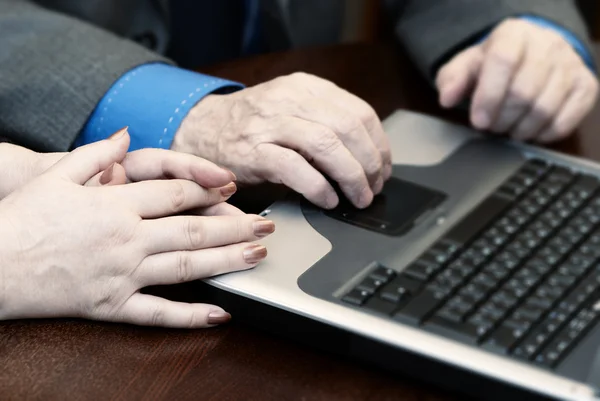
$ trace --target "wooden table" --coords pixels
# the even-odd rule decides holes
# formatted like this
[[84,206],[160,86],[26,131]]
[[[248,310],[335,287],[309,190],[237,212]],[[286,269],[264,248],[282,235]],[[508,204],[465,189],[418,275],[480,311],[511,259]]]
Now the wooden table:
[[[282,339],[250,329],[235,321],[225,327],[193,331],[160,329],[72,320],[36,321],[19,321],[0,324],[0,399],[5,400],[237,400],[277,401],[292,400],[390,400],[410,401],[457,400],[465,397],[446,395],[440,390],[372,370],[337,356],[320,354]],[[395,49],[382,45],[348,45],[266,56],[214,67],[205,72],[240,81],[250,85],[296,71],[306,71],[329,79],[369,101],[383,119],[397,108],[406,108],[464,121],[464,115],[440,111],[436,105],[434,92],[415,72],[408,61]],[[597,131],[600,121],[600,110],[596,109],[574,138],[556,146],[560,150],[600,160],[600,140]],[[172,299],[189,299],[195,297],[193,284],[161,290]],[[259,209],[267,202],[254,196],[247,205]]]

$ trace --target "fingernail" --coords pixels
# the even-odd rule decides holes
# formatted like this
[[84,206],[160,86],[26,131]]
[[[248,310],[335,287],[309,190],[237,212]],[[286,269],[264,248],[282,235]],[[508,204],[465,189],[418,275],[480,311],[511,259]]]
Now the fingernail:
[[379,176],[375,183],[373,187],[373,192],[375,195],[379,194],[382,190],[384,185],[384,181],[382,176]]
[[477,128],[481,129],[485,129],[489,128],[490,124],[490,119],[487,113],[482,111],[478,111],[474,113],[473,118],[473,125]]
[[112,134],[108,139],[111,140],[117,140],[121,138],[127,131],[128,130],[128,126],[127,126]]
[[220,189],[220,192],[223,197],[229,197],[233,195],[236,192],[237,188],[236,184],[232,182],[228,184]]
[[270,234],[272,234],[275,230],[275,226],[273,222],[269,220],[260,220],[253,223],[253,230],[254,234],[258,237],[264,237]]
[[208,316],[208,324],[214,325],[223,324],[229,322],[231,319],[231,315],[228,313],[224,311],[213,311],[215,312],[210,312]]
[[373,195],[372,191],[368,188],[365,188],[362,192],[362,193],[359,200],[359,206],[360,208],[364,208],[368,207],[371,203],[373,199]]
[[338,205],[339,201],[339,199],[336,193],[334,192],[327,195],[325,201],[327,210],[328,209],[333,209]]
[[243,257],[246,263],[252,265],[257,263],[264,259],[267,255],[267,250],[264,246],[257,244],[253,244],[245,249],[243,252]]
[[99,181],[101,185],[105,185],[109,183],[112,179],[113,177],[114,167],[115,163],[112,163],[102,174],[100,177]]
[[225,170],[230,176],[232,181],[236,181],[237,179],[236,175],[230,170],[228,169],[223,168],[223,170]]

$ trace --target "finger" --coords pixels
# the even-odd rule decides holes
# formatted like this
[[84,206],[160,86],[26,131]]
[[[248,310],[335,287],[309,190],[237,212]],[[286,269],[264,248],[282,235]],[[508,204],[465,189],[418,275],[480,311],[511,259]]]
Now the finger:
[[136,293],[125,302],[118,314],[113,320],[117,322],[122,322],[136,325],[181,328],[205,328],[228,322],[231,316],[221,308],[213,305],[205,304],[191,304],[171,301],[158,297],[146,294]]
[[123,161],[123,165],[130,180],[135,182],[139,181],[176,178],[189,180],[193,181],[206,188],[218,188],[226,185],[236,179],[234,174],[205,159],[189,154],[176,152],[163,149],[142,149],[128,154]]
[[243,211],[236,207],[226,202],[224,202],[205,208],[201,208],[193,210],[192,213],[193,214],[205,216],[233,216],[246,215]]
[[538,141],[545,143],[551,142],[563,139],[573,132],[594,106],[597,100],[598,90],[598,82],[587,69],[586,69],[576,85],[570,93],[561,110],[550,126],[539,136]]
[[85,186],[103,186],[122,185],[128,182],[125,170],[121,164],[117,163],[113,163],[113,164],[103,171],[97,174],[85,183]]
[[302,195],[308,200],[318,206],[327,209],[331,209],[337,206],[339,199],[335,191],[326,179],[300,155],[296,152],[287,148],[271,144],[262,144],[257,150],[263,163],[257,167],[259,171],[258,172],[264,179],[277,184],[282,184],[288,187]]
[[214,248],[192,251],[165,252],[147,257],[138,268],[136,280],[141,287],[156,285],[168,285],[188,282],[231,272],[245,270],[254,267],[267,256],[267,249],[261,245],[247,242]]
[[136,213],[143,218],[151,218],[162,217],[201,207],[208,207],[224,201],[230,197],[236,190],[235,184],[231,183],[224,187],[217,189],[206,189],[191,181],[174,179],[175,180],[145,181],[107,188],[114,193],[116,197],[130,204]]
[[[389,139],[383,128],[381,121],[375,111],[367,102],[355,95],[332,84],[333,89],[332,94],[328,97],[335,105],[344,110],[351,116],[355,116],[359,119],[366,130],[379,154],[382,166],[379,170],[379,174],[374,181],[370,178],[369,181],[374,193],[379,193],[383,186],[383,181],[387,181],[391,175],[392,167],[392,160],[391,149]],[[349,148],[353,154],[357,154],[354,149]],[[367,164],[375,161],[371,159],[366,161]],[[369,173],[368,177],[373,176],[375,173]],[[364,166],[365,162],[360,162]]]
[[483,130],[489,129],[497,116],[501,105],[514,75],[521,65],[524,52],[524,39],[519,36],[519,31],[504,30],[501,35],[491,37],[484,47],[485,55],[477,85],[474,92],[471,110],[471,121],[474,127]]
[[[369,205],[374,197],[366,175],[381,176],[381,157],[364,130],[359,134],[345,134],[344,141],[326,125],[298,118],[282,118],[279,125],[286,128],[277,132],[280,134],[270,140],[288,148],[298,150],[303,157],[309,160],[321,171],[339,184],[341,190],[356,207],[363,208]],[[347,146],[359,153],[354,155]],[[337,124],[330,120],[329,126]],[[360,146],[364,147],[361,153]],[[368,166],[361,164],[360,160]]]
[[521,67],[516,73],[508,91],[503,101],[498,114],[492,125],[490,130],[497,133],[504,133],[509,131],[530,109],[543,90],[551,71],[550,64],[542,59],[548,55],[538,54],[533,49],[533,54],[527,56]]
[[151,254],[184,250],[196,250],[216,247],[245,242],[251,242],[269,235],[274,232],[275,227],[273,222],[256,215],[242,215],[238,216],[214,216],[210,217],[200,216],[176,216],[152,220],[143,220],[139,226],[140,234],[144,240],[146,251]]
[[484,56],[483,50],[481,46],[472,46],[457,55],[439,70],[436,80],[436,85],[439,92],[439,101],[442,106],[448,108],[457,106],[462,101],[473,91],[480,73]]
[[557,115],[569,92],[572,80],[569,71],[564,69],[557,69],[552,72],[544,88],[536,101],[526,114],[516,125],[512,130],[511,134],[514,139],[522,141],[527,141],[533,139],[538,135],[544,127],[549,126],[553,118]]
[[68,154],[47,170],[48,174],[55,174],[82,185],[92,178],[98,173],[108,168],[111,164],[121,162],[125,156],[129,146],[130,138],[126,128],[123,128],[108,139],[86,145],[76,149]]

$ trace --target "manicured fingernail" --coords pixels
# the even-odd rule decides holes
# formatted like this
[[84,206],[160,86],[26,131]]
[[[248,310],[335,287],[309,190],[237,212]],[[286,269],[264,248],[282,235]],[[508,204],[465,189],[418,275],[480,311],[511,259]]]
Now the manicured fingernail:
[[257,263],[264,259],[267,255],[267,250],[264,246],[257,244],[253,244],[246,248],[243,252],[243,257],[246,263],[252,265]]
[[474,113],[473,118],[473,125],[477,128],[481,129],[485,129],[489,128],[490,124],[490,119],[487,113],[483,111],[478,111]]
[[275,230],[275,226],[273,222],[269,220],[260,220],[253,223],[253,230],[254,234],[258,237],[264,237],[270,234],[272,234]]
[[225,170],[230,176],[232,181],[236,181],[237,179],[236,175],[230,170],[228,169],[222,169]]
[[208,314],[208,324],[214,325],[223,324],[229,322],[231,319],[231,315],[228,313],[224,311],[215,311]]
[[220,192],[223,197],[229,197],[233,195],[236,192],[237,188],[236,184],[232,182],[228,184],[220,189]]
[[121,138],[127,132],[128,128],[129,127],[125,127],[112,134],[109,138],[111,140],[117,140]]
[[100,177],[99,181],[101,185],[105,185],[107,184],[112,180],[113,176],[115,163],[113,163],[104,171]]

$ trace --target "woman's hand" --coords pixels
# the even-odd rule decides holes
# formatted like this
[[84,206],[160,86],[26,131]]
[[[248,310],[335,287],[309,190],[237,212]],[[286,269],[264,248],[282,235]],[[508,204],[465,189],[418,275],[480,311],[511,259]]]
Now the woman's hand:
[[[127,153],[122,160],[118,160],[91,178],[84,184],[90,186],[117,185],[148,180],[174,178],[191,180],[206,188],[216,188],[225,185],[236,179],[233,173],[227,170],[219,168],[212,163],[200,158],[161,149],[144,149]],[[69,153],[37,153],[22,147],[6,143],[0,143],[0,173],[3,177],[0,181],[0,200],[41,174],[60,160]],[[116,135],[126,132],[125,128],[113,134]]]
[[[178,283],[254,267],[267,255],[265,247],[250,242],[273,233],[274,223],[255,215],[213,216],[216,210],[232,193],[232,182],[222,179],[222,187],[206,189],[189,179],[155,180],[112,186],[90,187],[83,184],[115,163],[125,159],[130,137],[123,131],[118,136],[80,148],[63,157],[45,172],[0,201],[0,240],[3,245],[0,251],[0,319],[51,317],[76,317],[137,324],[177,327],[206,327],[225,322],[230,316],[218,306],[179,303],[140,293],[140,289],[147,286]],[[187,170],[191,177],[206,179],[218,185],[217,167],[205,161],[206,175],[195,168]],[[206,216],[172,216],[197,207],[205,210]],[[169,170],[166,165],[154,171],[138,170],[140,179],[158,175],[157,171]]]

